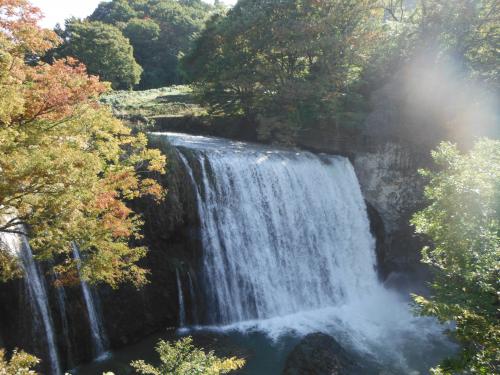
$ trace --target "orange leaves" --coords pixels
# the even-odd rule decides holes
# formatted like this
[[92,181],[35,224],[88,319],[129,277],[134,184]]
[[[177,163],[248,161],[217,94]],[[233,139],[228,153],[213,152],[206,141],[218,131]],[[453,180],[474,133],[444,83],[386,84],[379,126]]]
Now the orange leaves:
[[[52,65],[43,63],[28,65],[25,59],[26,54],[43,52],[57,42],[54,34],[36,25],[41,13],[25,0],[0,0],[0,156],[0,216],[13,211],[29,230],[31,247],[40,259],[52,259],[60,284],[76,283],[78,276],[71,254],[70,243],[77,242],[82,252],[81,270],[88,282],[105,282],[115,287],[121,282],[129,281],[137,285],[145,284],[147,271],[142,269],[135,263],[145,255],[146,248],[130,246],[129,238],[140,238],[141,219],[125,203],[130,200],[146,194],[162,197],[163,189],[156,181],[148,178],[152,173],[164,173],[165,157],[155,150],[147,150],[147,137],[131,134],[130,130],[98,102],[99,96],[108,89],[109,85],[88,74],[85,66],[74,59],[56,60]],[[0,257],[0,279],[14,273]]]
[[113,237],[118,238],[127,237],[131,236],[133,229],[133,224],[129,219],[132,212],[123,202],[118,199],[118,195],[116,191],[108,191],[98,195],[96,198],[95,205],[96,209],[100,211],[102,222],[104,228],[111,231]]
[[59,39],[53,31],[42,28],[36,24],[43,17],[39,8],[33,6],[26,0],[0,0],[0,32],[6,36],[12,43],[9,52],[18,57],[22,58],[25,53],[42,53],[53,47],[59,43]]
[[46,64],[33,67],[26,67],[25,94],[26,108],[22,118],[31,120],[40,119],[56,121],[75,114],[75,110],[85,104],[94,104],[99,95],[106,91],[108,87],[94,76],[88,76],[84,65],[77,62],[76,60],[70,58],[63,60],[56,60],[53,65]]

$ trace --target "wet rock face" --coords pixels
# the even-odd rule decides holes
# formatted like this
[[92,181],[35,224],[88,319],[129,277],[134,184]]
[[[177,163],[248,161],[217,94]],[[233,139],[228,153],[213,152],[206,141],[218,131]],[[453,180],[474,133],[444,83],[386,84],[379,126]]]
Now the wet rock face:
[[135,212],[140,212],[144,221],[143,239],[135,245],[145,246],[149,249],[146,258],[141,261],[141,265],[150,271],[149,284],[139,290],[130,285],[123,286],[116,290],[105,287],[100,288],[99,292],[102,308],[104,323],[111,346],[116,347],[130,344],[150,334],[179,325],[179,310],[176,279],[176,269],[183,275],[196,266],[197,261],[201,258],[197,227],[199,227],[196,205],[196,199],[189,179],[176,157],[175,153],[168,155],[169,162],[167,175],[161,178],[161,183],[169,190],[163,202],[157,202],[150,198],[145,198],[134,201],[131,205]]
[[[418,169],[430,166],[430,161],[426,153],[419,149],[390,142],[381,144],[373,149],[366,152],[360,151],[353,156],[353,162],[364,196],[372,211],[377,213],[383,223],[376,223],[379,228],[382,224],[385,235],[383,249],[378,249],[378,254],[383,254],[381,266],[385,275],[393,271],[411,271],[419,267],[420,251],[423,244],[421,239],[416,236],[410,223],[411,215],[425,205],[423,191],[425,182],[418,173]],[[374,223],[371,215],[372,227]]]
[[313,333],[304,337],[288,356],[284,367],[283,375],[346,375],[350,373],[353,365],[353,363],[348,354],[334,338],[328,335],[320,333]]

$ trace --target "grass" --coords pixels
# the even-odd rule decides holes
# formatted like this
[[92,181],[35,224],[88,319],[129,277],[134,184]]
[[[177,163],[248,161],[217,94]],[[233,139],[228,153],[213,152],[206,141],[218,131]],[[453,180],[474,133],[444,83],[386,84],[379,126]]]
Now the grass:
[[191,88],[186,85],[179,85],[143,91],[114,91],[102,97],[101,102],[111,106],[115,115],[126,120],[131,119],[143,118],[147,121],[159,117],[174,117],[197,116],[206,114],[206,111],[195,102],[193,97]]

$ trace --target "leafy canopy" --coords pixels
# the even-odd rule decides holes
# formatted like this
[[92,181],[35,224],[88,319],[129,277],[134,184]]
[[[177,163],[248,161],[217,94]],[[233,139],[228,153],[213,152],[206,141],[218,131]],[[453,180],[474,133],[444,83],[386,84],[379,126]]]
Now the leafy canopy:
[[56,55],[75,57],[86,65],[89,73],[94,74],[99,76],[101,80],[111,82],[114,89],[131,89],[139,83],[141,75],[143,71],[140,65],[135,61],[132,46],[129,41],[117,27],[99,22],[88,22],[71,19],[66,22],[66,29],[60,34],[66,42]]
[[[161,200],[163,194],[162,188],[151,178],[152,173],[164,173],[165,158],[156,150],[148,150],[145,135],[132,135],[129,129],[111,115],[111,110],[98,104],[98,97],[109,88],[96,77],[87,75],[85,66],[71,58],[55,61],[52,65],[43,63],[27,64],[25,55],[41,55],[58,44],[59,40],[54,33],[39,27],[40,11],[25,0],[0,0],[0,156],[0,233],[25,233],[29,238],[37,258],[51,261],[61,281],[70,283],[78,280],[77,267],[71,255],[71,243],[75,242],[81,249],[83,262],[81,272],[83,279],[93,282],[105,282],[113,286],[125,281],[141,284],[146,281],[146,271],[135,263],[145,255],[146,248],[129,246],[129,238],[139,237],[141,219],[127,207],[126,201],[148,193]],[[0,248],[0,276],[4,279],[14,276],[11,259],[5,249]]]
[[273,139],[289,144],[301,128],[317,126],[323,122],[341,120],[356,122],[351,106],[356,106],[356,98],[350,94],[356,82],[376,33],[376,20],[381,17],[380,9],[375,8],[376,0],[330,0],[314,1],[292,0],[283,1],[277,0],[265,1],[241,0],[224,16],[213,17],[190,53],[183,61],[184,69],[198,90],[201,99],[211,107],[213,113],[248,116],[260,120],[260,137],[266,140]]
[[192,343],[192,337],[187,337],[172,343],[161,340],[156,346],[156,350],[160,356],[161,364],[158,368],[141,360],[132,362],[131,365],[139,374],[162,375],[214,375],[225,374],[243,367],[244,365],[244,360],[234,358],[219,358],[212,352],[205,353],[204,351],[195,347]]
[[435,273],[431,298],[415,297],[421,314],[438,317],[441,321],[456,321],[456,329],[453,334],[464,346],[462,353],[458,358],[446,362],[435,372],[439,374],[452,374],[464,370],[479,374],[489,374],[498,373],[500,360],[500,326],[498,306],[498,298],[500,291],[500,141],[496,140],[482,139],[476,143],[473,149],[467,154],[461,154],[455,145],[444,143],[432,154],[438,168],[437,172],[425,171],[423,173],[430,181],[424,192],[430,203],[428,207],[415,214],[412,220],[417,232],[429,236],[435,246],[423,249],[423,261],[431,266]]
[[168,85],[182,83],[182,78],[178,71],[178,64],[179,56],[186,53],[190,48],[192,41],[203,28],[205,22],[213,11],[219,8],[198,0],[185,1],[167,0],[113,0],[109,2],[101,2],[89,19],[93,21],[99,21],[117,27],[130,41],[134,49],[134,57],[144,70],[139,88],[145,89],[162,87]]

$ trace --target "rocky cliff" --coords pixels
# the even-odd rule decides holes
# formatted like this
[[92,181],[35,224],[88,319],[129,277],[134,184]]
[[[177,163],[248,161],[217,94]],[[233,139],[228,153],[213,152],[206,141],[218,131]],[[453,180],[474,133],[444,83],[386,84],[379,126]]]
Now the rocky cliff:
[[[167,144],[155,145],[168,153],[169,169],[167,175],[159,178],[168,191],[167,199],[160,203],[144,198],[131,203],[132,208],[142,213],[145,223],[142,240],[137,244],[149,247],[149,254],[143,261],[142,265],[150,270],[150,284],[139,291],[128,284],[115,291],[106,287],[97,288],[96,293],[100,298],[104,327],[112,349],[133,343],[150,334],[179,324],[179,303],[175,273],[179,273],[182,285],[188,285],[188,273],[195,274],[201,251],[195,194],[190,180],[175,152]],[[382,277],[386,277],[391,271],[406,271],[418,268],[420,241],[414,237],[409,221],[411,214],[423,205],[423,182],[416,170],[429,165],[428,149],[416,147],[402,141],[382,139],[368,135],[357,129],[338,129],[303,134],[299,146],[317,152],[347,155],[353,163],[369,208],[373,231],[377,236],[379,261]],[[57,341],[61,360],[65,368],[90,360],[92,356],[90,334],[80,287],[65,288],[67,310],[66,317],[62,316],[56,292],[52,287],[50,294],[50,303],[58,336]],[[42,357],[46,357],[42,335],[37,330],[22,281],[0,285],[0,335],[6,348],[21,347]],[[70,330],[64,334],[64,318],[69,324]],[[186,303],[188,313],[192,302],[187,298]],[[47,285],[52,283],[51,276],[47,274]]]

